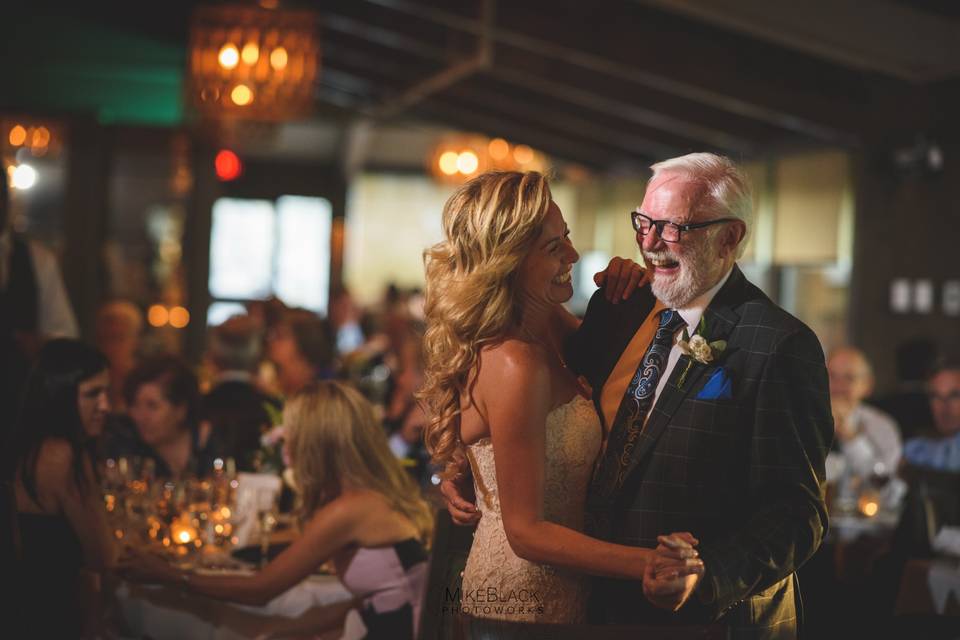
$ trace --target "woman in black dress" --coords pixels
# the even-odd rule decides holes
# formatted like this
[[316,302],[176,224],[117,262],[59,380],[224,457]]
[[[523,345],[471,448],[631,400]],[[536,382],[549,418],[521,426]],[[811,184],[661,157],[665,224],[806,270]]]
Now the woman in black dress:
[[59,339],[45,344],[27,382],[21,409],[10,439],[5,468],[13,473],[7,484],[16,507],[13,564],[4,598],[12,598],[12,616],[3,624],[10,637],[63,638],[80,637],[82,623],[78,601],[81,566],[97,571],[113,568],[119,553],[108,526],[92,453],[94,439],[101,433],[109,408],[108,361],[96,350],[77,340]]

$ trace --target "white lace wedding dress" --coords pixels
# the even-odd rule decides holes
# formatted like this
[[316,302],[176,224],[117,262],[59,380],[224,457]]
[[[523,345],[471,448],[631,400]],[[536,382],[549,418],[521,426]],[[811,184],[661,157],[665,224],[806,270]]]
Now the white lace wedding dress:
[[[523,622],[554,623],[579,623],[584,621],[589,580],[585,575],[547,565],[535,564],[517,557],[510,547],[504,530],[499,497],[502,488],[497,486],[493,446],[488,437],[466,447],[476,489],[478,508],[482,513],[463,575],[461,595],[462,611],[474,617]],[[547,520],[579,531],[583,530],[586,495],[594,464],[601,445],[601,427],[593,403],[578,394],[574,399],[550,412],[546,421],[546,450],[544,500],[544,515]]]

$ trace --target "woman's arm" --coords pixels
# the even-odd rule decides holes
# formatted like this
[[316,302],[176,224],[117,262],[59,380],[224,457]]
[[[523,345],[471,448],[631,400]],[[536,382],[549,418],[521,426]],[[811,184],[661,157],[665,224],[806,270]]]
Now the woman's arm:
[[597,286],[604,288],[604,295],[609,302],[616,304],[630,297],[636,289],[648,282],[651,274],[630,258],[622,258],[614,256],[604,270],[594,274],[594,281]]
[[516,555],[532,562],[556,565],[589,574],[641,580],[647,563],[653,556],[653,549],[607,543],[544,519],[543,511],[545,448],[545,423],[551,402],[549,369],[538,359],[534,346],[516,342],[509,342],[486,354],[490,359],[482,370],[477,392],[486,407],[496,462],[496,471],[504,528],[510,545]]
[[351,543],[355,537],[355,527],[361,516],[357,501],[347,497],[341,497],[322,508],[310,518],[301,535],[284,551],[257,574],[249,576],[204,576],[178,570],[156,557],[138,557],[131,560],[129,573],[134,579],[163,582],[176,585],[198,594],[248,605],[261,606],[300,582],[312,573],[318,566]]
[[84,453],[81,462],[85,482],[83,487],[78,486],[74,473],[74,453],[68,442],[61,440],[54,440],[45,443],[38,468],[42,468],[52,484],[54,494],[62,512],[80,541],[85,563],[90,568],[96,570],[110,569],[115,566],[119,555],[119,546],[115,540],[107,520],[99,485],[95,476],[92,463],[88,455]]

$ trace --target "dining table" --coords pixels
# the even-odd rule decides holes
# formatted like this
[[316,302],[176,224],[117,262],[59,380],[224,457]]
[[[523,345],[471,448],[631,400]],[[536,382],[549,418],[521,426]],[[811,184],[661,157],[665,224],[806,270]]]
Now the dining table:
[[[303,637],[346,640],[363,637],[362,623],[356,614],[354,598],[334,575],[313,575],[261,606],[248,606],[196,595],[171,586],[117,581],[109,591],[107,627],[116,638],[150,638],[154,640],[229,640]],[[220,569],[200,573],[217,574],[245,573],[239,570],[227,571]]]
[[[140,552],[158,555],[177,567],[200,575],[253,576],[300,535],[294,514],[282,514],[276,509],[281,480],[273,474],[239,474],[235,477],[192,478],[182,481],[160,481],[148,477],[116,478],[105,487],[104,498],[110,523],[120,543]],[[311,638],[352,640],[364,637],[365,631],[355,598],[334,573],[332,562],[315,568],[311,575],[261,606],[250,606],[194,594],[176,584],[161,584],[130,581],[122,575],[111,574],[100,584],[96,615],[103,636],[120,640],[148,638],[152,640],[228,640],[282,638]],[[121,476],[131,465],[122,460],[107,469],[106,477]]]

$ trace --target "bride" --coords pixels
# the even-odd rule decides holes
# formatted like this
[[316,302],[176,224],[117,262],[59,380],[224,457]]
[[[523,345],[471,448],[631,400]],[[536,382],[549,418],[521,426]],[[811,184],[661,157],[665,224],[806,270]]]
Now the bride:
[[[444,240],[426,252],[426,381],[420,395],[432,417],[424,437],[436,463],[444,464],[450,477],[467,458],[473,476],[478,507],[482,514],[464,572],[461,591],[461,612],[477,618],[544,623],[584,623],[589,575],[641,580],[655,550],[607,543],[583,534],[585,498],[594,463],[602,449],[604,433],[588,392],[564,363],[561,346],[578,321],[561,307],[572,296],[571,269],[580,257],[569,240],[569,230],[543,176],[536,172],[490,172],[467,182],[448,199],[443,212]],[[663,595],[682,588],[682,576],[703,571],[695,550],[689,547],[668,567],[660,557],[655,588]],[[689,533],[674,534],[690,544],[697,544]]]

